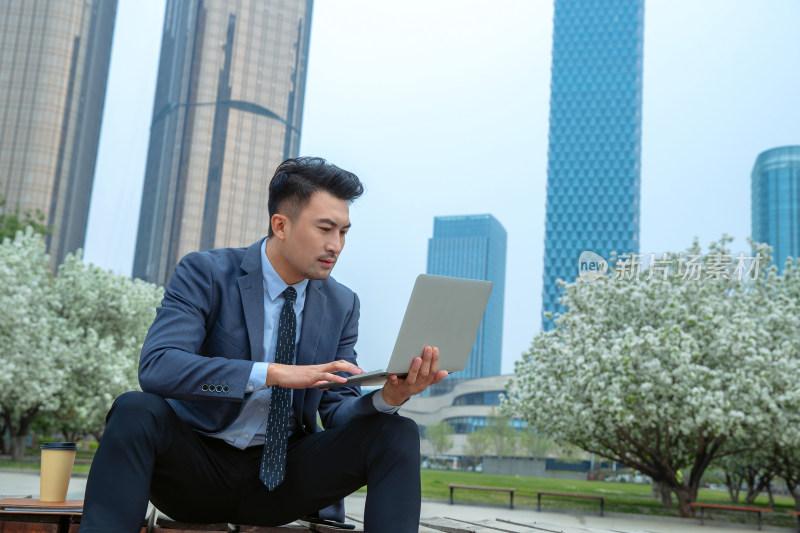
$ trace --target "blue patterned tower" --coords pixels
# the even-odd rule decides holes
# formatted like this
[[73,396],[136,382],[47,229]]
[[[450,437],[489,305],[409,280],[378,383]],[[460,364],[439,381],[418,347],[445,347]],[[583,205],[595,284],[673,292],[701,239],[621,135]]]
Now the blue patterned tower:
[[[457,380],[492,376],[501,374],[503,316],[507,234],[500,222],[490,214],[480,215],[435,217],[433,238],[429,239],[427,269],[429,274],[493,281],[493,289],[466,368],[452,376]],[[451,378],[439,384],[444,385],[447,381],[456,382]],[[441,392],[444,388],[437,386]]]
[[773,249],[774,262],[782,269],[787,257],[800,258],[800,146],[785,146],[775,148],[762,152],[757,158],[751,176],[752,236],[755,241],[769,244]]
[[[579,254],[585,250],[593,251],[608,259],[611,252],[626,253],[639,251],[639,210],[644,0],[555,0],[553,36],[543,298],[543,312],[560,313],[558,278],[572,283],[577,277]],[[553,321],[543,316],[543,330],[552,329]]]

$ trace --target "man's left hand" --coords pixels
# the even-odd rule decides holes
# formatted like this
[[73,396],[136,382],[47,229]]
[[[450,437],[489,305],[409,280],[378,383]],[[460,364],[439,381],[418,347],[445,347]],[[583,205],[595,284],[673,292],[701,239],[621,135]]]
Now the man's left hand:
[[439,348],[426,346],[423,351],[422,357],[418,357],[414,359],[408,374],[405,378],[401,378],[394,374],[389,377],[382,389],[382,395],[385,402],[392,406],[399,406],[412,396],[420,393],[433,384],[440,382],[448,375],[448,371],[438,370]]

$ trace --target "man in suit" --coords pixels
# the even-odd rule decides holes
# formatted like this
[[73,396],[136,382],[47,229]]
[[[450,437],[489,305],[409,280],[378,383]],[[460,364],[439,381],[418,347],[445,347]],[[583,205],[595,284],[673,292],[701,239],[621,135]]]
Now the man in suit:
[[[344,386],[321,390],[309,387],[324,381],[345,382],[338,373],[360,373],[354,348],[358,332],[359,304],[356,294],[329,277],[350,230],[349,204],[364,192],[358,177],[318,158],[288,159],[277,168],[270,185],[268,237],[246,248],[214,250],[189,254],[177,265],[142,349],[138,376],[143,392],[130,392],[118,397],[108,415],[106,430],[88,478],[81,532],[138,532],[148,500],[174,519],[189,522],[226,522],[256,525],[279,525],[321,510],[366,484],[368,489],[365,516],[366,531],[417,531],[420,505],[419,438],[417,425],[395,412],[411,396],[442,380],[448,373],[438,370],[438,350],[429,347],[414,361],[406,379],[391,376],[383,388],[362,397],[358,386]],[[317,414],[326,430],[317,427]]]

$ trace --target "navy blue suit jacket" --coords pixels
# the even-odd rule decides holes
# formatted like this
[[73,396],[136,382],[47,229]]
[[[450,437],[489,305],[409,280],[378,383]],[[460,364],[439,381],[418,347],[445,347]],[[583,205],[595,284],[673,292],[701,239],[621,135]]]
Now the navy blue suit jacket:
[[[223,430],[237,418],[246,396],[245,388],[254,362],[263,360],[264,296],[261,266],[260,241],[246,248],[222,249],[192,253],[184,257],[178,265],[165,291],[161,306],[144,342],[139,364],[139,380],[143,391],[157,394],[167,398],[179,417],[193,428],[210,433]],[[320,364],[342,359],[356,364],[355,346],[358,332],[359,300],[351,290],[331,279],[309,281],[296,357],[296,365]],[[319,430],[316,420],[317,411],[325,427],[341,425],[355,418],[376,413],[371,394],[362,397],[358,386],[326,390],[311,389],[293,390],[293,407],[297,429],[310,434]]]

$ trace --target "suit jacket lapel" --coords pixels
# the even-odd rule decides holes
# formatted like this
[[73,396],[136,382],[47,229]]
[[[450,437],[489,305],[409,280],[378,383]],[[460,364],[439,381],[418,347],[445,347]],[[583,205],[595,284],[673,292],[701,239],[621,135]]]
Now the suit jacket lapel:
[[248,247],[240,268],[248,274],[241,276],[238,280],[244,315],[249,338],[251,359],[255,361],[263,361],[264,357],[263,350],[264,322],[264,292],[260,253],[262,240]]
[[322,291],[322,282],[310,279],[307,289],[306,299],[304,307],[301,331],[295,365],[309,365],[314,363],[318,344],[324,324],[324,319],[325,309],[327,302],[327,297]]
[[[324,321],[327,298],[322,291],[322,282],[310,279],[307,290],[300,335],[295,364],[300,365],[309,365],[314,363]],[[305,395],[305,390],[294,390],[292,405],[297,423],[301,428],[303,424],[303,411]]]

